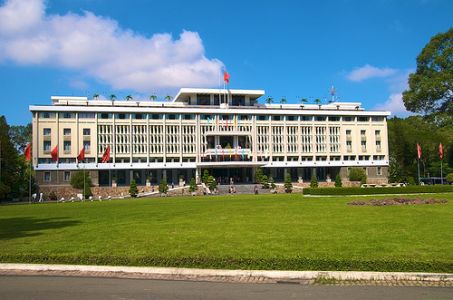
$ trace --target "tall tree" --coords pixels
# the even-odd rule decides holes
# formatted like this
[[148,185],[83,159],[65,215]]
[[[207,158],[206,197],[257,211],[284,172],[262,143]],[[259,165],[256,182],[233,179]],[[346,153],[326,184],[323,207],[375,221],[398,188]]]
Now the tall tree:
[[32,138],[32,127],[31,123],[30,123],[25,126],[23,125],[14,125],[10,126],[9,133],[10,139],[13,144],[15,148],[19,153],[23,153],[24,150],[28,143],[30,143]]
[[453,27],[446,32],[435,35],[423,49],[417,58],[417,67],[415,73],[410,74],[409,79],[409,89],[403,92],[403,100],[406,107],[409,111],[436,115],[441,118],[453,115]]
[[18,156],[15,148],[13,143],[11,142],[9,133],[10,129],[4,116],[0,116],[0,200],[3,199],[12,198],[15,190],[17,188],[17,184],[19,180],[18,163]]

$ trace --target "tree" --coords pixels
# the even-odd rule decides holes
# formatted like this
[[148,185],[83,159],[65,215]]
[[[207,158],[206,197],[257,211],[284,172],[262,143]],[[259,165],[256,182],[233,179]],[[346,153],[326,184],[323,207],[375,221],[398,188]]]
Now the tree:
[[99,94],[95,93],[94,95],[93,93],[93,98],[94,100],[98,100],[99,96]]
[[321,102],[322,101],[318,98],[316,98],[315,101],[315,103],[319,105]]
[[318,180],[316,174],[313,173],[311,177],[310,186],[310,188],[318,188]]
[[18,156],[17,151],[13,143],[10,138],[10,128],[4,116],[0,116],[0,152],[1,156],[0,163],[0,199],[11,199],[19,196],[18,184],[21,180],[21,176],[20,172]]
[[268,177],[267,175],[263,175],[262,174],[261,179],[260,185],[261,184],[263,189],[269,189],[269,184]]
[[209,176],[209,172],[206,168],[203,173],[202,180],[203,183],[207,184],[208,179],[210,175]]
[[363,184],[366,183],[367,177],[363,168],[359,168],[355,167],[356,168],[351,168],[349,172],[349,180],[352,181],[359,181]]
[[435,35],[423,49],[417,58],[417,67],[415,73],[409,74],[409,89],[403,92],[403,101],[406,107],[409,111],[444,116],[449,116],[452,120],[453,110],[453,27],[446,32]]
[[453,183],[453,173],[449,173],[446,177],[446,181],[450,183]]
[[166,95],[164,99],[167,101],[171,101],[172,100],[172,96],[168,95],[167,96]]
[[152,95],[148,98],[152,101],[154,101],[158,98],[157,97],[156,95]]
[[208,176],[207,183],[207,185],[212,192],[217,186],[217,183],[214,177],[212,176]]
[[260,183],[261,184],[262,182],[263,172],[262,168],[257,168],[255,174],[255,181],[256,183]]
[[286,104],[287,103],[287,99],[284,97],[280,99],[280,104]]
[[[91,189],[92,185],[92,181],[89,173],[84,170],[80,170],[71,174],[71,178],[70,183],[73,188],[78,189],[82,189],[82,192],[84,196],[84,199],[92,195]],[[85,184],[84,182],[85,179]]]
[[136,183],[135,179],[132,179],[130,183],[129,193],[131,197],[137,197],[138,193],[137,183]]
[[158,187],[160,193],[163,194],[167,194],[169,188],[167,182],[167,180],[164,176],[161,181],[159,185],[159,189]]
[[308,102],[308,99],[304,98],[301,98],[300,100],[301,104],[304,104]]
[[132,101],[133,99],[134,98],[130,95],[127,95],[125,98],[126,101]]
[[111,94],[110,96],[110,100],[115,101],[117,98],[115,94]]
[[335,180],[335,187],[342,187],[342,182],[340,174],[337,174]]
[[284,184],[285,192],[287,193],[291,193],[293,188],[293,187],[290,174],[286,174],[285,177]]
[[32,126],[29,122],[26,126],[22,125],[16,125],[10,126],[9,131],[9,133],[10,139],[18,153],[22,154],[27,145],[31,142],[32,138]]
[[269,186],[271,189],[275,189],[276,187],[276,185],[272,176],[270,176],[268,182],[269,182]]
[[267,99],[265,100],[267,104],[272,104],[273,102],[273,98],[271,97],[267,97],[269,98],[265,98]]
[[196,181],[194,177],[192,177],[189,182],[189,191],[192,193],[196,191],[197,190],[197,186]]

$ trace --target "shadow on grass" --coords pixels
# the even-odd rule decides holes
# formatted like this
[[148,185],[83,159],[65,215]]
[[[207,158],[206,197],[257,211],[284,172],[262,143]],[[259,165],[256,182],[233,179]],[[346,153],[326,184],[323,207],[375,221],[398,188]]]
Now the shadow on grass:
[[75,220],[70,220],[62,218],[44,218],[17,217],[15,218],[0,218],[0,240],[9,240],[17,238],[27,237],[41,235],[45,230],[62,228],[70,226],[74,226],[79,224],[82,222]]

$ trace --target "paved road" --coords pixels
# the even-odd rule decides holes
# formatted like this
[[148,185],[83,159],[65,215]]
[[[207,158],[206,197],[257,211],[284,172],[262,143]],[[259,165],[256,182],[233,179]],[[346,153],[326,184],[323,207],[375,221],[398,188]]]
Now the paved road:
[[63,299],[67,300],[78,299],[182,299],[186,300],[197,299],[333,299],[412,299],[453,299],[453,288],[431,287],[395,287],[373,286],[328,286],[289,284],[256,284],[220,283],[176,281],[100,278],[72,277],[27,276],[0,276],[0,299]]

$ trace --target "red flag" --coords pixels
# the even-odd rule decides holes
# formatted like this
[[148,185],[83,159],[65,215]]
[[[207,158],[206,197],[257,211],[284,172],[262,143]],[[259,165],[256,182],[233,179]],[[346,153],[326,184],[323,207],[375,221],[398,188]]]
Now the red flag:
[[28,161],[32,160],[31,159],[31,143],[29,143],[26,147],[24,151],[25,160]]
[[230,80],[230,76],[228,72],[226,71],[225,70],[223,74],[224,80],[224,82],[227,84],[229,84]]
[[421,146],[417,143],[417,157],[420,161],[420,159],[422,155],[422,150]]
[[441,142],[439,145],[439,156],[442,161],[443,158],[443,146]]
[[58,143],[53,149],[51,152],[51,156],[53,160],[54,161],[58,161]]
[[85,148],[83,147],[80,151],[79,155],[77,157],[78,162],[86,160],[85,159]]
[[107,163],[110,159],[110,146],[106,146],[108,147],[106,148],[102,157],[101,163]]

